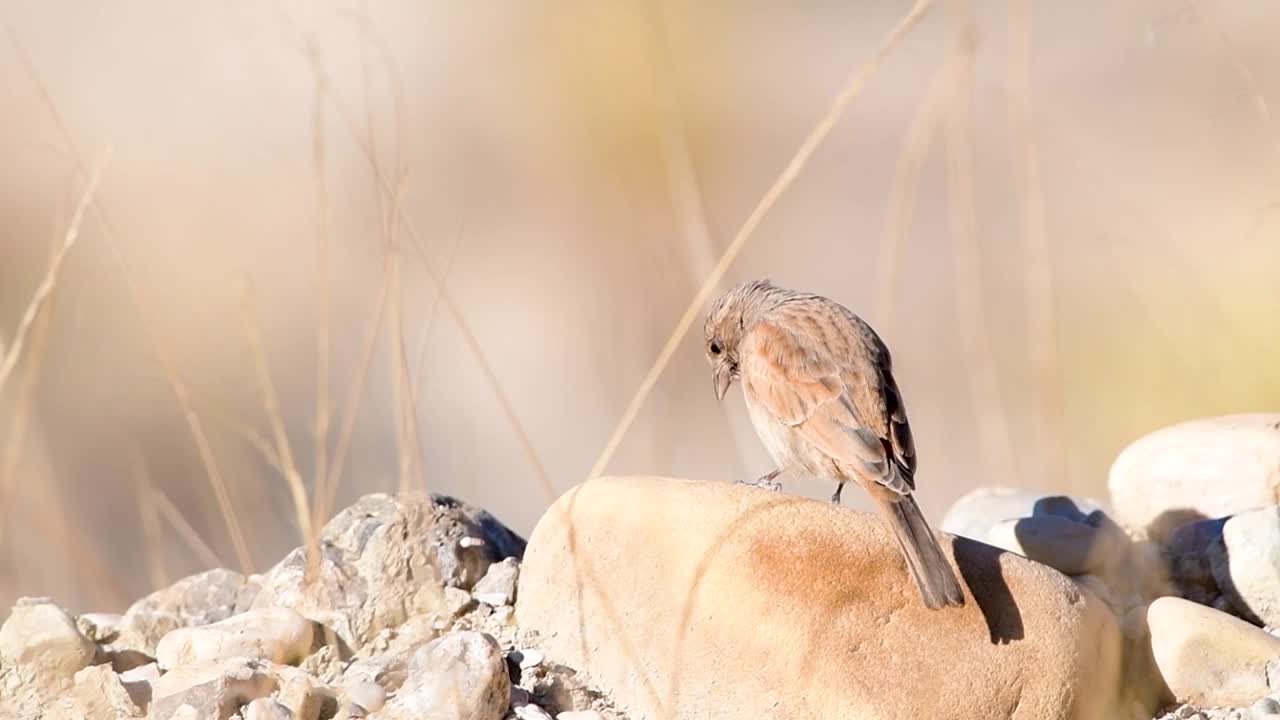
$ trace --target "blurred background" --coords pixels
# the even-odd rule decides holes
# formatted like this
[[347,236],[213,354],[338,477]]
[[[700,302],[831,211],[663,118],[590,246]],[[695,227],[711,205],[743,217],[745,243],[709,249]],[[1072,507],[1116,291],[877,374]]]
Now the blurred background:
[[[904,0],[822,3],[288,1],[201,3],[160,0],[1,0],[0,5],[0,554],[0,606],[21,595],[51,595],[75,610],[119,611],[147,591],[214,564],[262,571],[300,542],[299,490],[310,507],[332,490],[337,509],[364,493],[423,487],[469,500],[527,534],[552,497],[585,478],[663,345],[732,238],[849,81],[912,7]],[[920,451],[919,498],[931,518],[976,485],[1007,484],[1105,496],[1106,469],[1121,447],[1154,428],[1198,416],[1275,409],[1279,401],[1280,265],[1280,10],[1271,1],[939,3],[897,41],[737,256],[718,287],[757,277],[829,295],[869,319],[890,345]],[[717,405],[700,343],[702,308],[607,465],[607,472],[734,480],[771,470],[736,391]],[[49,273],[97,167],[101,180],[55,275]],[[786,490],[826,498],[831,488],[792,479]]]

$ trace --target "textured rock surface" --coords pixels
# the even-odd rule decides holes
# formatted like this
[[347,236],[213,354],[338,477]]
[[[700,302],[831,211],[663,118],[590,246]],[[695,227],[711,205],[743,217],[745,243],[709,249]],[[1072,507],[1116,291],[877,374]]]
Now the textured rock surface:
[[159,640],[174,629],[185,627],[206,625],[230,617],[235,609],[237,597],[246,580],[238,573],[223,569],[215,569],[185,578],[164,589],[147,596],[132,605],[118,624],[118,636],[111,644],[118,649],[130,649],[154,657]]
[[293,712],[286,706],[273,699],[267,698],[259,698],[247,704],[241,714],[244,720],[296,720]]
[[1163,542],[1171,530],[1192,521],[1225,516],[1277,504],[1277,489],[1280,485],[1280,414],[1245,414],[1196,420],[1159,430],[1132,443],[1116,458],[1109,473],[1109,486],[1116,517],[1127,526],[1144,530]]
[[91,664],[97,653],[97,646],[83,635],[73,618],[64,610],[46,599],[23,598],[15,605],[9,617],[0,628],[0,660],[16,666],[19,673],[31,682],[37,682],[49,688],[71,687],[75,673]]
[[981,543],[959,540],[954,544],[969,603],[959,610],[925,610],[889,534],[873,517],[823,503],[725,484],[646,478],[593,480],[565,494],[537,525],[522,567],[517,612],[521,623],[539,629],[548,658],[577,667],[614,693],[615,700],[637,717],[737,718],[767,716],[780,719],[913,718],[1104,718],[1117,713],[1122,643],[1115,619],[1103,605],[1053,570]]
[[409,495],[397,498],[386,495],[368,495],[339,514],[324,527],[316,582],[308,581],[306,552],[300,547],[262,576],[261,586],[253,601],[253,608],[288,607],[334,631],[348,652],[357,650],[383,630],[396,627],[415,614],[447,611],[442,585],[470,589],[486,572],[490,564],[523,553],[523,541],[483,511],[444,496]]
[[433,720],[501,720],[511,703],[511,683],[502,651],[492,637],[476,632],[465,632],[448,635],[419,648],[411,659],[407,680],[383,708],[369,717],[379,720],[417,720],[424,717]]
[[512,557],[502,562],[491,565],[485,575],[476,585],[472,593],[476,600],[491,605],[498,606],[506,604],[511,604],[514,600],[518,575],[518,564]]
[[288,608],[265,608],[246,612],[209,625],[198,627],[176,629],[165,635],[158,644],[156,658],[161,667],[167,669],[183,664],[242,656],[262,659],[284,664],[297,664],[311,652],[315,636],[313,623]]
[[1223,525],[1221,540],[1210,545],[1208,555],[1211,569],[1217,585],[1237,613],[1244,617],[1269,626],[1280,626],[1280,508],[1271,507],[1233,516]]
[[89,666],[75,674],[72,693],[60,697],[49,710],[46,720],[125,720],[132,718],[142,717],[143,713],[135,704],[116,673],[106,665]]
[[1148,614],[1153,656],[1165,683],[1178,701],[1208,706],[1248,705],[1268,692],[1268,663],[1280,659],[1280,639],[1248,623],[1220,611],[1178,598],[1166,597],[1151,602]]
[[279,682],[265,663],[247,658],[234,658],[183,666],[166,673],[153,684],[152,717],[169,718],[183,705],[188,705],[195,709],[199,718],[211,720],[227,720],[243,705],[256,699],[268,697],[279,688]]

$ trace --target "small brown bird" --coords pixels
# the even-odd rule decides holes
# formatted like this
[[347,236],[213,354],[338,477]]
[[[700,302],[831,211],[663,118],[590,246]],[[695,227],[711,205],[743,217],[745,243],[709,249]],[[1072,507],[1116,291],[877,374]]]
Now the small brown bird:
[[780,489],[774,478],[787,471],[836,482],[832,502],[838,504],[844,484],[852,479],[864,488],[894,534],[928,609],[964,605],[964,595],[954,573],[913,496],[916,455],[902,399],[891,371],[890,352],[870,326],[842,305],[823,297],[777,287],[763,279],[736,286],[715,301],[704,325],[707,358],[712,367],[716,397],[722,399],[733,382],[740,379],[754,429],[779,467],[751,484]]

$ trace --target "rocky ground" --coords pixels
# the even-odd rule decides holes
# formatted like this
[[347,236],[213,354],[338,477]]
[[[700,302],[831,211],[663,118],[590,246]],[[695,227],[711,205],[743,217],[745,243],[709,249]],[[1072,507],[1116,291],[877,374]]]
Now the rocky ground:
[[573,670],[548,661],[536,647],[536,636],[516,626],[513,606],[524,541],[484,512],[445,497],[371,495],[339,514],[323,529],[318,556],[309,564],[306,548],[297,549],[264,574],[247,577],[222,568],[195,575],[137,601],[124,615],[88,614],[75,617],[48,599],[22,599],[0,629],[0,718],[100,719],[151,718],[270,720],[336,718],[475,720],[608,720],[622,717],[602,694],[578,681]]
[[625,717],[770,718],[900,717],[1280,720],[1280,576],[1280,414],[1199,420],[1157,432],[1127,447],[1111,469],[1109,501],[986,487],[961,498],[940,521],[971,599],[964,609],[933,612],[921,608],[892,542],[873,518],[841,508],[734,485],[645,478],[597,480],[567,494],[550,509],[528,543],[483,511],[442,496],[367,496],[326,524],[316,549],[298,548],[260,576],[210,569],[143,598],[121,615],[70,613],[49,599],[22,599],[0,627],[0,718],[270,719],[611,720]]

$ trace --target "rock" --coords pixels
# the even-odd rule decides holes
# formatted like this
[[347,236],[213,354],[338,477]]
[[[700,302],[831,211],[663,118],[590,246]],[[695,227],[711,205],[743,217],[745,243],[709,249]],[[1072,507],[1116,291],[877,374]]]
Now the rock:
[[1089,514],[1103,509],[1102,503],[1086,498],[1074,498],[1031,490],[1002,487],[983,487],[974,490],[963,496],[952,505],[938,527],[943,531],[986,542],[991,529],[1002,522],[1027,517],[1050,515],[1080,522]]
[[1221,541],[1210,545],[1208,554],[1211,569],[1218,587],[1237,613],[1257,624],[1280,625],[1280,508],[1270,507],[1233,516],[1224,524]]
[[521,720],[554,720],[552,715],[539,706],[532,704],[524,704],[514,708],[515,716]]
[[538,649],[532,648],[527,648],[512,654],[519,656],[514,658],[521,669],[527,669],[539,666],[545,658],[544,653]]
[[1280,702],[1273,698],[1267,697],[1263,697],[1251,705],[1247,712],[1247,716],[1252,720],[1267,720],[1274,716],[1280,715]]
[[[566,666],[545,659],[538,665],[520,669],[518,673],[520,688],[512,688],[512,705],[531,702],[553,713],[575,710],[597,709],[606,699],[604,693],[588,684],[584,674]],[[537,639],[531,636],[525,639],[531,641]]]
[[501,720],[510,704],[511,685],[503,655],[497,643],[489,636],[473,632],[465,632],[446,635],[417,650],[412,658],[406,682],[381,710],[369,716],[381,720],[414,720],[425,715],[433,720]]
[[149,708],[152,698],[152,688],[161,675],[157,663],[150,663],[119,674],[118,678],[136,706],[145,712]]
[[243,720],[294,720],[294,714],[288,707],[270,698],[259,698],[248,703],[242,712]]
[[375,712],[381,709],[385,703],[386,691],[374,681],[354,681],[343,686],[343,694],[347,700],[359,706],[368,712]]
[[445,609],[450,619],[461,615],[469,609],[474,606],[475,601],[471,594],[461,588],[451,587],[445,588]]
[[332,691],[306,672],[289,666],[273,665],[271,671],[280,686],[275,699],[289,709],[294,720],[317,720],[325,713],[325,708],[336,704],[336,697]]
[[114,639],[123,620],[123,615],[108,613],[87,613],[76,618],[77,624],[83,634],[91,640],[98,643],[106,643]]
[[243,584],[237,593],[233,614],[238,614],[246,611],[252,608],[257,596],[261,589],[264,577],[260,574],[255,574],[245,578]]
[[1210,546],[1220,540],[1226,523],[1231,518],[1225,517],[1201,520],[1178,526],[1169,533],[1164,545],[1166,551],[1170,556],[1199,555],[1206,553]]
[[1276,504],[1280,478],[1280,414],[1248,414],[1199,419],[1166,428],[1141,438],[1122,451],[1111,467],[1108,482],[1117,519],[1131,527],[1144,530],[1152,537],[1163,542],[1171,530],[1192,521],[1224,516]]
[[570,711],[562,712],[556,715],[556,720],[605,720],[600,713],[593,710],[585,710],[583,711]]
[[1213,609],[1175,597],[1163,597],[1151,602],[1147,616],[1155,662],[1166,684],[1178,701],[1204,706],[1238,706],[1252,702],[1267,693],[1267,662],[1280,656],[1280,640],[1244,621]]
[[170,717],[183,705],[192,706],[201,720],[228,720],[239,707],[256,699],[268,697],[279,688],[279,682],[265,662],[247,658],[231,658],[178,667],[161,676],[153,685],[152,716],[158,718]]
[[524,542],[485,512],[444,496],[411,494],[399,497],[378,494],[366,496],[331,520],[321,532],[321,550],[314,580],[308,575],[305,549],[294,550],[262,577],[262,584],[252,604],[254,608],[287,607],[331,629],[349,653],[362,647],[384,629],[397,627],[412,615],[447,612],[443,586],[470,589],[486,572],[490,564],[523,553]]
[[1108,606],[1114,609],[1118,604],[1109,585],[1103,579],[1098,576],[1090,574],[1085,574],[1071,578],[1078,586],[1086,589],[1091,592],[1100,600]]
[[207,720],[201,717],[198,710],[194,707],[190,705],[180,705],[170,717],[170,720]]
[[484,576],[476,585],[472,592],[472,596],[478,601],[493,606],[511,605],[514,600],[519,569],[519,562],[514,558],[507,558],[501,562],[492,564]]
[[0,628],[0,659],[16,664],[23,675],[51,689],[67,688],[72,685],[74,675],[93,661],[97,653],[97,646],[82,633],[76,623],[66,611],[44,598],[21,598],[14,607],[10,615]]
[[84,668],[75,674],[74,687],[70,694],[59,699],[45,716],[47,720],[83,720],[90,718],[97,720],[123,720],[142,717],[142,712],[136,705],[116,674],[107,665],[98,665]]
[[1127,538],[1112,531],[1053,515],[1043,515],[1003,521],[992,528],[987,537],[992,544],[1054,568],[1068,575],[1095,573],[1108,564],[1119,560],[1126,550]]
[[509,605],[494,608],[492,615],[493,622],[499,626],[509,626],[514,625],[515,619],[513,607]]
[[162,668],[168,669],[184,664],[241,656],[262,659],[283,664],[297,664],[310,653],[315,639],[314,624],[289,608],[263,608],[248,611],[209,625],[175,629],[164,636],[158,644],[156,658]]
[[158,640],[177,628],[206,625],[225,619],[234,613],[237,596],[245,582],[243,575],[226,569],[215,569],[185,578],[134,603],[126,612],[118,627],[118,636],[112,644],[115,649],[130,649],[155,657]]
[[1195,521],[1178,527],[1170,533],[1164,546],[1164,553],[1169,584],[1168,591],[1180,596],[1209,606],[1220,591],[1214,576],[1210,559],[1213,547],[1222,544],[1222,533],[1228,518]]
[[[535,528],[521,570],[516,613],[524,626],[538,628],[548,658],[581,670],[602,686],[629,715],[660,718],[666,709],[679,708],[681,716],[713,719],[769,716],[778,720],[862,717],[892,718],[1104,718],[1121,706],[1121,638],[1117,622],[1104,605],[1056,571],[982,543],[940,536],[945,552],[957,555],[968,604],[961,609],[925,610],[891,535],[874,516],[825,503],[730,484],[650,478],[613,478],[588,481],[560,497]],[[945,672],[939,672],[938,658],[947,658]]]
[[[356,659],[345,670],[341,684],[345,686],[362,683],[373,683],[380,687],[384,694],[394,692],[400,688],[406,678],[414,651],[437,638],[439,634],[433,623],[434,616],[418,615],[393,630],[385,630],[373,641],[366,645],[364,651],[368,655]],[[372,711],[378,709],[361,703],[366,710]]]

